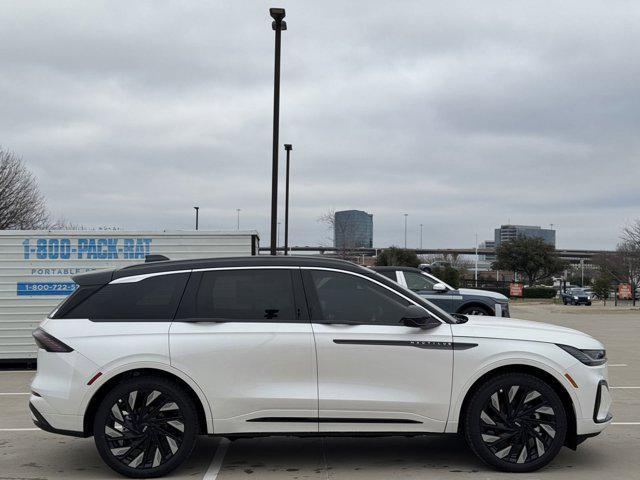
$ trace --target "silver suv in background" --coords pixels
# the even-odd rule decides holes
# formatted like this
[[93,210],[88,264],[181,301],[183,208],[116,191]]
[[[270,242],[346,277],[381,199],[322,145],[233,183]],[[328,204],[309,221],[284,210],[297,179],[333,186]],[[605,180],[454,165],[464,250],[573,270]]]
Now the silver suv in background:
[[447,312],[471,315],[480,315],[502,317],[509,317],[509,301],[507,297],[499,293],[483,290],[462,288],[456,289],[431,274],[417,268],[388,266],[390,267],[372,267],[375,271],[385,276],[434,303]]

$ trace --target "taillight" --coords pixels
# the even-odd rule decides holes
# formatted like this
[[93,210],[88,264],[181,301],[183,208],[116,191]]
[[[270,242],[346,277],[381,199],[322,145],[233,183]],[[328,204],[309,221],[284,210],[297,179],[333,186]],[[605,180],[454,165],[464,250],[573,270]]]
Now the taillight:
[[33,332],[33,336],[38,347],[43,349],[48,352],[52,352],[63,353],[72,352],[73,349],[59,340],[47,333],[40,328],[38,328]]

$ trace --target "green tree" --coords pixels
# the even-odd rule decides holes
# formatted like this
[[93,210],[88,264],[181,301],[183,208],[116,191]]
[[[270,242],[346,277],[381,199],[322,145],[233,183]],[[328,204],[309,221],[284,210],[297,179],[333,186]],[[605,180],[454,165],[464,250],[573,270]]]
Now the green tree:
[[414,251],[393,246],[385,249],[379,253],[376,259],[376,266],[396,266],[417,267],[420,263],[420,259]]
[[594,281],[593,286],[593,291],[599,298],[603,300],[604,305],[606,305],[606,300],[609,298],[610,294],[612,279],[609,275],[604,274],[600,276]]
[[461,275],[459,270],[450,265],[445,265],[445,266],[433,268],[431,273],[439,279],[450,285],[455,288],[459,288],[460,284],[460,277]]
[[530,286],[553,275],[561,272],[568,267],[568,263],[559,258],[554,247],[548,244],[541,238],[537,238],[521,236],[517,238],[503,243],[496,249],[496,260],[492,265],[493,270],[504,270],[516,272],[524,276]]

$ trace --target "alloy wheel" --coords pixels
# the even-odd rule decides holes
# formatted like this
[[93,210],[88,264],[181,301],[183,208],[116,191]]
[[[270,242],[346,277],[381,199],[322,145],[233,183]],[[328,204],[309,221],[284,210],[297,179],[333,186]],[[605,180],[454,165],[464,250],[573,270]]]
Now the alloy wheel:
[[510,463],[521,464],[532,462],[544,456],[546,451],[550,451],[556,435],[557,428],[556,414],[550,402],[541,392],[528,386],[515,384],[509,386],[501,387],[489,396],[481,411],[480,418],[480,433],[485,446],[496,458]]
[[476,316],[485,316],[488,314],[487,313],[484,309],[471,307],[467,312],[466,310],[465,314]]
[[135,389],[119,397],[110,409],[104,428],[105,437],[108,448],[113,456],[121,463],[129,468],[140,469],[155,468],[165,463],[175,455],[183,442],[185,427],[185,419],[176,401],[167,393],[158,390],[142,389]]

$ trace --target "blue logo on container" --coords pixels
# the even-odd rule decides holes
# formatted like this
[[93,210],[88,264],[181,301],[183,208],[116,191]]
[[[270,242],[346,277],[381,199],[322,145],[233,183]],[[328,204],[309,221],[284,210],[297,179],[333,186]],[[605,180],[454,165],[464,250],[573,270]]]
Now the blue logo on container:
[[20,296],[49,295],[65,296],[71,294],[78,286],[73,282],[17,282],[17,295]]

